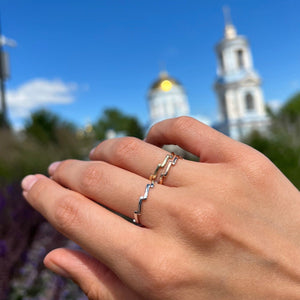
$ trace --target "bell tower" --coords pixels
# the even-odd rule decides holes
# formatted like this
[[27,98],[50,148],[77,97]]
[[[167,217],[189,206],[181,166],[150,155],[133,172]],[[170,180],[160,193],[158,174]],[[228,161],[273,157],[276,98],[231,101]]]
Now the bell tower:
[[214,86],[218,101],[219,113],[219,120],[215,127],[222,132],[237,140],[241,140],[254,129],[262,131],[266,129],[268,122],[268,118],[266,114],[263,94],[261,87],[261,79],[254,69],[253,64],[251,50],[248,42],[246,38],[237,34],[236,28],[232,23],[230,15],[229,8],[224,8],[225,25],[224,38],[216,45],[215,50],[217,58],[217,77]]

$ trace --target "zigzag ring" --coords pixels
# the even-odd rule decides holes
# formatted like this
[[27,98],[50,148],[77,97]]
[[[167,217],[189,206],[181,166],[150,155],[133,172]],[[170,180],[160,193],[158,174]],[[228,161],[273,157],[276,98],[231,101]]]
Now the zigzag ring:
[[144,195],[139,198],[138,208],[137,211],[134,212],[134,217],[133,222],[137,224],[141,224],[139,222],[139,217],[141,214],[142,202],[145,200],[147,200],[149,194],[150,188],[152,188],[154,187],[154,183],[153,181],[149,184],[147,184],[145,190]]
[[154,172],[149,178],[151,182],[151,183],[147,184],[145,190],[144,195],[139,198],[138,208],[134,213],[133,223],[140,224],[139,219],[140,214],[141,216],[142,202],[147,199],[149,194],[150,189],[154,187],[160,170],[163,169],[158,179],[158,184],[163,184],[163,181],[167,176],[171,167],[175,165],[178,159],[181,159],[181,157],[172,152],[171,154],[167,154],[164,159],[163,162],[158,164]]
[[172,152],[173,156],[173,160],[169,160],[168,164],[166,168],[161,174],[159,178],[158,184],[163,184],[164,177],[165,178],[166,178],[168,174],[171,167],[172,166],[174,166],[178,160],[178,159],[182,159],[181,158],[180,156],[173,153]]

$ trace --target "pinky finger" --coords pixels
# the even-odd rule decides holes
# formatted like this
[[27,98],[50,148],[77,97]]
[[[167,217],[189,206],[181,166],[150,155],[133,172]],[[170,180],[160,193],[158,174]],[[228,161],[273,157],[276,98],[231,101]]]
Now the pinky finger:
[[44,263],[47,268],[61,276],[69,278],[79,285],[79,286],[90,300],[107,299],[140,299],[140,297],[133,291],[123,284],[117,276],[108,268],[103,264],[94,258],[83,252],[79,251],[62,248],[51,251],[45,258]]

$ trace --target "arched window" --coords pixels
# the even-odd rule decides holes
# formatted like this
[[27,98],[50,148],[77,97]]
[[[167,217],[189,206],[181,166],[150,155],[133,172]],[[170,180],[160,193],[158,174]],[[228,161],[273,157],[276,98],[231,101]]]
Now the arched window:
[[236,52],[237,54],[237,60],[238,68],[244,68],[244,53],[242,49],[240,49]]
[[222,71],[224,71],[224,62],[222,53],[220,53],[219,56],[220,66]]
[[245,98],[246,106],[246,110],[249,111],[253,111],[255,107],[254,104],[254,98],[252,94],[251,93],[247,93]]
[[222,95],[220,101],[221,99],[221,113],[224,120],[227,120],[228,118],[227,110],[226,99],[225,95]]

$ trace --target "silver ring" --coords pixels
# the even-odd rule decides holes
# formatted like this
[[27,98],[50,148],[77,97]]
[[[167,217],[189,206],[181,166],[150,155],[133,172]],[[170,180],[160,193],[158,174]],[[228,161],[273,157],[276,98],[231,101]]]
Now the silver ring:
[[153,181],[149,184],[147,184],[145,190],[144,195],[139,198],[138,208],[137,211],[134,212],[134,217],[133,222],[137,224],[141,224],[139,222],[139,217],[141,214],[142,202],[145,200],[147,200],[149,194],[150,188],[152,188],[154,187],[154,183]]

